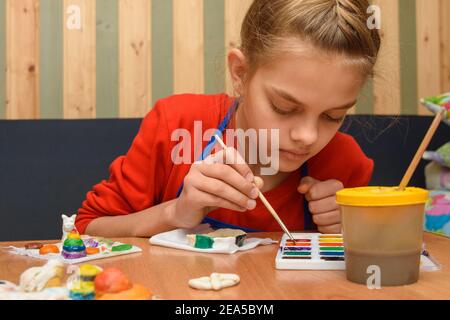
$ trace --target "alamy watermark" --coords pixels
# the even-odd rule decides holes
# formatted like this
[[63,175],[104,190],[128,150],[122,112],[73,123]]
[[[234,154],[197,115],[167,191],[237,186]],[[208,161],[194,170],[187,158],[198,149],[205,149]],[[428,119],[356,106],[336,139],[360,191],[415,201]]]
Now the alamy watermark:
[[367,27],[371,30],[375,29],[380,30],[381,28],[382,21],[381,14],[381,10],[380,6],[376,5],[370,5],[367,9],[367,14],[371,14],[367,20]]
[[381,289],[381,268],[377,265],[371,265],[369,266],[368,266],[366,271],[369,276],[366,281],[367,287],[370,290],[377,289]]
[[[226,139],[228,148],[233,148],[238,151],[238,154],[234,153],[234,156],[227,155],[223,157],[225,163],[230,164],[261,164],[260,175],[274,175],[278,172],[279,166],[279,129],[255,129],[251,128],[246,130],[240,129],[225,129],[223,135]],[[213,136],[218,133],[216,129],[207,129],[203,134],[202,121],[195,121],[194,124],[193,136],[189,130],[181,128],[174,130],[171,135],[171,141],[176,143],[171,152],[171,159],[174,164],[192,164],[201,158],[204,143],[210,141]],[[211,150],[210,154],[213,155],[223,149],[217,142]],[[241,155],[247,155],[245,163]],[[221,160],[216,158],[209,158],[209,160]]]
[[68,30],[81,30],[81,10],[80,6],[76,5],[69,5],[66,10],[66,12],[68,16],[66,22],[66,26]]

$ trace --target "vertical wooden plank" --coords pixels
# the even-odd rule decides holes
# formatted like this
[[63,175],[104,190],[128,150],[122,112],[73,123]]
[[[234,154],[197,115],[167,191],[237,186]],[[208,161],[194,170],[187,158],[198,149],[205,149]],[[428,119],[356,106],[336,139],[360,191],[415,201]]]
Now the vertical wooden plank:
[[418,83],[417,78],[417,50],[416,27],[416,7],[412,4],[410,0],[399,0],[400,30],[400,45],[401,67],[401,114],[417,114],[417,103],[418,99],[417,88]]
[[441,82],[441,92],[450,92],[450,0],[441,0],[440,3],[441,7],[440,11],[441,15],[440,18],[441,50],[441,61],[442,65]]
[[118,0],[96,0],[96,68],[96,114],[97,118],[117,118],[119,114],[119,59],[119,46],[118,25],[119,21],[118,10]]
[[41,119],[54,119],[63,117],[63,26],[63,5],[62,1],[46,0],[40,0],[40,93],[40,115]]
[[145,115],[151,107],[152,95],[151,90],[152,86],[151,63],[151,4],[149,0],[119,0],[119,33],[120,37],[119,54],[120,65],[119,69],[120,99],[119,113],[120,117],[141,117]]
[[152,0],[152,69],[152,90],[153,104],[159,99],[171,95],[173,92],[173,12],[173,2],[168,0]]
[[356,108],[355,113],[368,115],[369,114],[373,114],[373,106],[374,108],[373,101],[374,97],[373,96],[373,79],[369,78],[366,82],[359,96]]
[[[439,23],[440,12],[439,11],[439,1],[416,0],[417,20],[417,44],[418,50],[417,54],[418,58],[418,94],[420,98],[436,95],[441,93],[441,77]],[[430,114],[428,110],[419,104],[418,109],[418,113],[423,115]]]
[[39,117],[39,12],[38,0],[7,0],[7,8],[6,12],[7,28],[6,44],[7,48],[7,93],[6,116],[9,119],[35,119]]
[[203,25],[203,0],[173,0],[173,6],[174,66],[174,93],[204,93],[204,48]]
[[205,93],[210,94],[222,92],[225,90],[225,38],[224,30],[225,26],[224,13],[224,0],[208,0],[204,2],[204,25],[206,26],[204,31],[205,47],[205,53],[204,57],[205,63]]
[[[64,96],[64,118],[70,119],[85,118],[94,118],[96,113],[95,107],[96,99],[96,53],[95,49],[96,33],[95,29],[96,5],[95,1],[89,0],[64,0]],[[69,26],[71,19],[77,19],[77,12],[80,12],[81,24],[81,28],[74,28]]]
[[376,0],[372,3],[380,6],[382,14],[382,23],[380,32],[382,43],[378,61],[375,70],[375,76],[373,84],[374,96],[374,114],[399,114],[401,110],[400,87],[400,58],[399,35],[399,9],[398,0]]
[[0,119],[4,119],[6,111],[6,0],[0,0]]
[[[225,0],[225,49],[228,50],[240,46],[241,42],[240,34],[242,23],[247,12],[253,1],[254,0]],[[226,77],[226,92],[231,95],[234,95],[234,91],[229,73],[227,68]],[[227,66],[227,60],[226,63]]]

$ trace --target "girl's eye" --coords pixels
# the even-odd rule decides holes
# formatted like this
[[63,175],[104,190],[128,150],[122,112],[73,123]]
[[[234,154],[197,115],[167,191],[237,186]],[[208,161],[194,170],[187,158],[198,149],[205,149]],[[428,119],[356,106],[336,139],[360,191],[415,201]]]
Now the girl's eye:
[[339,117],[340,118],[335,118],[327,114],[324,114],[325,119],[329,121],[337,123],[341,123],[345,118],[345,116]]
[[292,111],[291,110],[287,110],[281,109],[276,106],[272,103],[271,102],[271,106],[274,111],[279,114],[283,115],[287,115],[292,113]]

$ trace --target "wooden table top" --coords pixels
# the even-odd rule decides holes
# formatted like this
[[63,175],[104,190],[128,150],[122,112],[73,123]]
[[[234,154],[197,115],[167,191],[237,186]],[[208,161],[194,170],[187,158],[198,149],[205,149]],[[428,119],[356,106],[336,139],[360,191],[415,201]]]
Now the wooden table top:
[[[112,258],[94,261],[91,263],[104,267],[117,267],[124,271],[133,282],[141,283],[151,289],[154,294],[163,299],[212,299],[217,300],[240,299],[383,299],[450,299],[450,239],[425,232],[424,239],[428,252],[442,265],[442,270],[430,272],[421,271],[419,282],[412,285],[397,287],[384,287],[378,290],[370,290],[365,286],[352,283],[346,280],[345,271],[291,271],[275,269],[275,258],[279,245],[261,246],[246,252],[241,252],[231,255],[198,253],[150,245],[148,239],[130,238],[115,240],[136,245],[142,248],[144,252]],[[11,254],[0,249],[0,279],[18,283],[20,274],[28,268],[43,265],[44,261]],[[213,272],[236,273],[241,277],[241,283],[237,286],[216,292],[191,289],[188,285],[188,279],[209,275]],[[275,240],[281,239],[281,233],[257,233],[254,237],[270,237]],[[0,246],[22,246],[25,242],[2,242]]]

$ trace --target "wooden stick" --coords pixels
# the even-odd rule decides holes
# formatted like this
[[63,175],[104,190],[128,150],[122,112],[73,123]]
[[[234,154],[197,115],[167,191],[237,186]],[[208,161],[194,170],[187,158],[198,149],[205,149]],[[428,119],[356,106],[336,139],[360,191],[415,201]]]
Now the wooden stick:
[[[262,193],[258,188],[259,193],[257,194],[265,206],[275,219],[283,230],[295,244],[295,240],[294,238],[276,212]],[[217,140],[222,147],[222,148],[226,149],[227,147],[222,140],[218,135],[215,135],[216,140]]]
[[409,183],[411,178],[417,167],[423,155],[439,125],[442,119],[443,112],[437,113],[424,138],[408,168],[404,176],[403,177],[399,186],[399,190],[403,191]]
[[258,195],[260,199],[278,223],[283,230],[289,237],[295,244],[295,240],[294,238],[276,212],[265,197],[262,193],[260,190]]

